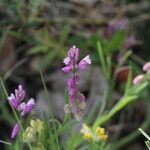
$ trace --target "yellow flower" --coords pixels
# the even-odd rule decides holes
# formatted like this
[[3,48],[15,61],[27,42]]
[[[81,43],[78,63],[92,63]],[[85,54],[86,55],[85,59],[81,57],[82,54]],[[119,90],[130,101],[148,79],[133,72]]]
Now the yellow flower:
[[105,141],[107,140],[108,136],[106,133],[104,128],[98,127],[97,127],[95,131],[95,133],[98,139]]
[[92,139],[92,134],[87,132],[88,133],[84,133],[83,136],[83,137],[85,140],[89,140]]
[[108,135],[106,133],[105,129],[100,127],[97,127],[95,130],[95,132],[90,129],[90,127],[89,127],[85,124],[83,124],[82,127],[83,128],[79,131],[83,134],[83,138],[86,140],[89,140],[98,141],[96,142],[101,141],[106,141],[108,139]]

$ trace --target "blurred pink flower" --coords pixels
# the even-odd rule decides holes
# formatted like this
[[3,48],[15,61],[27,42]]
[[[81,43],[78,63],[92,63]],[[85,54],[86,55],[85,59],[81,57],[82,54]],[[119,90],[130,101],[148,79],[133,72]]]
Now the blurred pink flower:
[[142,83],[140,82],[144,79],[144,75],[141,74],[141,75],[136,76],[133,80],[133,84],[136,85],[140,83]]
[[143,71],[147,72],[150,71],[150,62],[146,62],[148,63],[144,64],[143,69]]

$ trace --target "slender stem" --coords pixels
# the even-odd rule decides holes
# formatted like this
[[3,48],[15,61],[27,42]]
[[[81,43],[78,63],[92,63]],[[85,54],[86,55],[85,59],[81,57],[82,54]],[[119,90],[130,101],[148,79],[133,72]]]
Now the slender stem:
[[[45,92],[48,102],[49,106],[50,106],[50,110],[49,110],[52,117],[52,120],[54,120],[54,116],[53,111],[54,113],[52,106],[52,104],[51,104],[47,90],[46,84],[45,83],[44,78],[40,69],[40,73],[43,85]],[[54,121],[52,121],[54,127],[54,131],[57,145],[57,149],[59,150],[59,144],[57,136],[57,132],[55,126]]]
[[[49,99],[49,94],[48,96],[47,88],[45,84],[44,78],[41,70],[40,69],[40,74],[42,81],[43,86],[44,88],[45,94],[47,98],[48,104],[50,108],[49,110],[48,108],[49,113],[52,117],[52,120],[54,118],[53,115],[53,110],[52,105]],[[52,149],[54,149],[54,145],[52,137],[52,133],[50,129],[49,132],[50,130],[50,136],[52,143]]]

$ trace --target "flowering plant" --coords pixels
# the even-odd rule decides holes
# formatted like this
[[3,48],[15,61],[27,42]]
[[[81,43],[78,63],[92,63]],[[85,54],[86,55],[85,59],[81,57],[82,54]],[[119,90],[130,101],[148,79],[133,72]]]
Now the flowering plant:
[[[114,87],[117,76],[117,70],[119,67],[118,65],[112,76],[111,64],[111,56],[106,54],[102,47],[101,43],[99,41],[97,44],[98,52],[103,71],[108,84],[108,88],[106,91],[105,96],[100,106],[98,104],[98,114],[97,109],[91,107],[91,111],[88,115],[84,117],[84,110],[86,106],[86,99],[84,95],[80,92],[79,88],[79,84],[80,78],[79,71],[82,71],[87,68],[91,64],[91,60],[89,55],[85,56],[84,58],[79,61],[79,49],[75,45],[71,47],[67,53],[67,57],[63,61],[65,65],[62,69],[63,72],[67,74],[72,74],[70,78],[66,82],[69,100],[64,107],[65,116],[64,120],[59,121],[59,120],[55,118],[52,107],[47,91],[46,85],[44,81],[44,77],[40,71],[42,81],[49,104],[50,113],[51,117],[49,119],[44,113],[42,118],[35,117],[26,122],[25,119],[25,115],[30,114],[35,105],[35,101],[32,97],[26,102],[24,101],[26,93],[22,85],[18,85],[18,88],[12,93],[8,97],[7,91],[1,78],[1,83],[13,112],[17,123],[15,125],[11,133],[11,139],[17,139],[13,141],[14,144],[0,140],[0,142],[10,146],[11,144],[11,149],[23,149],[24,145],[28,144],[27,145],[30,150],[45,150],[49,149],[53,150],[70,149],[68,150],[83,149],[92,149],[97,150],[101,149],[106,150],[114,150],[118,149],[122,147],[122,142],[118,141],[111,144],[109,144],[109,140],[111,136],[111,134],[105,125],[105,123],[110,121],[115,115],[127,105],[137,100],[141,92],[147,87],[149,83],[150,63],[146,63],[143,67],[144,74],[138,76],[133,79],[132,74],[129,70],[127,80],[125,84],[124,93],[116,103],[112,104],[112,94],[114,90]],[[73,114],[73,118],[70,117],[66,119],[66,116],[70,116],[71,112]],[[95,111],[97,114],[95,117]],[[147,145],[150,143],[147,141]]]
[[80,77],[78,73],[78,70],[82,70],[86,68],[87,66],[91,64],[91,60],[88,54],[86,57],[84,57],[78,64],[79,54],[79,49],[74,45],[75,46],[71,47],[67,54],[67,56],[64,60],[64,64],[67,65],[61,70],[65,73],[73,72],[71,73],[73,74],[71,78],[67,80],[67,86],[70,100],[70,104],[66,104],[64,108],[65,113],[67,113],[71,110],[77,120],[81,120],[83,116],[83,110],[85,106],[85,96],[81,93],[79,91],[78,87],[78,83],[80,79]]

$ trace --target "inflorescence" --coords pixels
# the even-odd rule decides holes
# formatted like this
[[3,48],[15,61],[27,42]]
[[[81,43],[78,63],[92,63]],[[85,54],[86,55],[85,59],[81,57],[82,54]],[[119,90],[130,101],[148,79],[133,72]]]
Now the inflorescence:
[[[22,86],[23,85],[18,85],[18,89],[15,89],[15,93],[11,93],[9,97],[8,98],[9,103],[11,106],[13,108],[18,111],[21,115],[21,116],[25,116],[23,115],[30,113],[35,104],[35,100],[32,98],[31,97],[27,103],[23,102],[23,101],[25,97],[25,91]],[[20,123],[18,123],[20,122],[16,123],[12,131],[11,138],[14,139],[16,137],[20,130]]]
[[85,107],[85,96],[81,93],[79,92],[78,87],[78,83],[80,79],[80,77],[78,73],[78,70],[84,70],[87,66],[91,64],[91,60],[88,54],[86,57],[84,57],[78,64],[79,54],[79,50],[76,46],[72,46],[69,50],[67,54],[67,56],[63,61],[66,66],[62,68],[62,70],[64,73],[68,73],[72,72],[72,74],[73,74],[71,78],[67,80],[67,87],[69,95],[70,100],[70,104],[66,104],[64,108],[65,113],[69,113],[71,110],[77,120],[81,120],[83,116],[83,110]]

